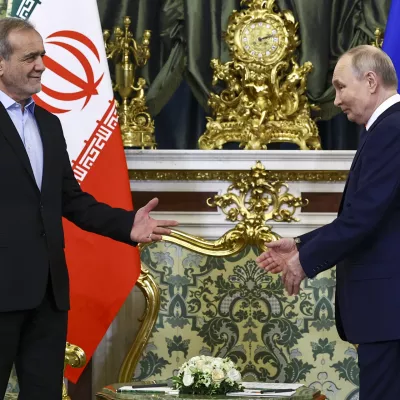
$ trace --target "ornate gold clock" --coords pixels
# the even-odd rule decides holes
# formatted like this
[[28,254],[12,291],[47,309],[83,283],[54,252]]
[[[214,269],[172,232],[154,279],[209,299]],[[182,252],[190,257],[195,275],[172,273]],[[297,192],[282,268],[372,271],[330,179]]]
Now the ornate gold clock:
[[226,142],[240,142],[241,146],[247,149],[266,149],[268,144],[274,142],[294,142],[302,149],[321,149],[316,123],[311,119],[310,111],[313,106],[309,104],[306,95],[306,77],[313,67],[308,61],[299,67],[295,57],[295,52],[300,43],[297,33],[298,24],[289,10],[279,11],[275,4],[275,0],[242,0],[241,5],[249,8],[233,12],[228,23],[226,38],[233,60],[224,64],[215,59],[210,62],[214,71],[213,86],[220,80],[225,81],[227,87],[219,94],[211,93],[209,103],[214,115],[208,119],[206,132],[199,139],[200,148],[205,149],[221,148]]
[[265,64],[271,64],[281,59],[284,55],[285,50],[288,44],[288,35],[283,23],[279,18],[273,15],[268,15],[263,18],[257,19],[247,18],[235,32],[235,40],[238,50],[238,58],[244,61],[260,61]]

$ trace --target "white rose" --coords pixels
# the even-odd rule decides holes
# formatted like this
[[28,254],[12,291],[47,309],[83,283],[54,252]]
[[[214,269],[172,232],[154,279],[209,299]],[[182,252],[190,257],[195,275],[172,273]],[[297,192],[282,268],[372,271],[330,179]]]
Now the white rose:
[[194,377],[190,374],[186,374],[186,372],[183,377],[183,382],[184,386],[188,386],[192,385],[194,381]]
[[199,370],[203,370],[204,365],[205,363],[204,361],[200,359],[201,360],[196,361],[196,368]]
[[235,382],[237,382],[241,380],[241,375],[239,371],[235,369],[230,369],[227,374],[229,379],[230,379]]
[[212,380],[217,383],[222,381],[225,377],[225,376],[224,372],[220,369],[214,369],[212,372]]
[[222,366],[223,365],[222,360],[221,358],[217,358],[213,360],[212,364],[216,369],[220,369]]

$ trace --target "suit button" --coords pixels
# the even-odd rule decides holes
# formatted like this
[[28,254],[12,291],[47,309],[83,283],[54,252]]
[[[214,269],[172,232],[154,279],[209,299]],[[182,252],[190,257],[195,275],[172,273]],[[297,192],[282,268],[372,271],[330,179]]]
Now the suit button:
[[42,203],[40,203],[40,209],[42,210],[44,208]]
[[46,234],[43,230],[40,235],[41,237],[45,237],[46,235]]

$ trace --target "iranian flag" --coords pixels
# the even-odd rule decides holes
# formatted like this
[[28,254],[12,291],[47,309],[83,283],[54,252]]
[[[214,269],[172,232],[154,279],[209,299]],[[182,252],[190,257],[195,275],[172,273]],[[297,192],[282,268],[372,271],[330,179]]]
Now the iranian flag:
[[[82,189],[94,195],[96,199],[116,207],[132,209],[128,174],[117,117],[96,0],[16,0],[8,2],[8,15],[30,20],[43,38],[46,54],[44,62],[47,68],[42,77],[42,92],[35,96],[36,103],[58,116],[62,124],[73,169]],[[66,252],[71,284],[71,310],[69,316],[68,341],[82,348],[89,360],[133,287],[140,273],[140,264],[137,249],[101,236],[82,231],[65,220]],[[82,370],[68,369],[67,378],[76,383]]]

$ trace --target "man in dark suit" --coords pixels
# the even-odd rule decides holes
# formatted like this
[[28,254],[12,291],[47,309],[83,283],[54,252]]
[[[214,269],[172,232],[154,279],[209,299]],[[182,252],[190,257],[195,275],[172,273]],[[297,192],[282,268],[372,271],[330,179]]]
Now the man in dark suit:
[[398,82],[394,67],[389,57],[381,50],[371,46],[363,45],[350,50],[339,59],[333,75],[333,84],[336,91],[335,104],[340,107],[350,120],[365,126],[360,139],[360,144],[351,167],[337,218],[330,224],[294,239],[283,239],[266,245],[271,249],[258,257],[259,266],[270,272],[282,272],[282,279],[289,294],[298,294],[301,281],[306,277],[313,278],[319,273],[337,265],[336,304],[336,324],[341,339],[358,344],[358,361],[360,369],[360,400],[400,399],[400,324],[398,316],[400,305],[400,263],[399,256],[400,234],[400,96],[397,92]]
[[154,199],[136,213],[114,208],[98,202],[90,195],[82,191],[73,174],[61,126],[58,118],[36,105],[31,96],[41,90],[41,76],[45,68],[43,62],[45,52],[41,36],[29,23],[19,19],[5,18],[0,21],[0,265],[0,399],[3,399],[13,363],[15,363],[20,389],[19,400],[57,400],[62,398],[63,365],[66,340],[67,316],[69,305],[69,288],[68,275],[64,252],[62,216],[84,229],[131,245],[161,239],[163,234],[170,234],[169,226],[177,225],[176,221],[158,221],[151,218],[148,213],[157,205],[158,200]]

